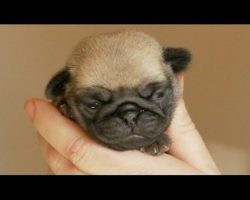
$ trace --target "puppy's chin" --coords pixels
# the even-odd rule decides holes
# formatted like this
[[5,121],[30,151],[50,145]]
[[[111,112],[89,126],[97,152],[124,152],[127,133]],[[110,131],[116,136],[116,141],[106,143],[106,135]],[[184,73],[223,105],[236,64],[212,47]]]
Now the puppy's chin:
[[121,150],[138,149],[149,145],[156,141],[164,132],[166,129],[167,123],[166,119],[152,112],[146,111],[139,115],[136,123],[132,126],[126,123],[120,118],[114,114],[102,120],[95,122],[91,123],[88,128],[88,132],[94,136],[97,139],[108,146],[114,149]]

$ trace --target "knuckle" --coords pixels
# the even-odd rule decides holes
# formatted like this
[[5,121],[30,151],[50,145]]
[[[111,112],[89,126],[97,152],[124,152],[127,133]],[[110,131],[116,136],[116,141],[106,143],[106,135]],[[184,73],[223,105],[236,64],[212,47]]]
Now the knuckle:
[[69,158],[72,162],[73,163],[77,165],[77,164],[84,163],[89,163],[91,156],[91,144],[88,143],[84,141],[85,140],[81,137],[80,137],[78,138],[77,138],[71,143],[67,149],[67,152],[66,152]]
[[66,174],[69,175],[74,173],[76,170],[75,166],[71,163],[70,162],[66,164],[60,169],[60,170],[58,174],[64,174],[62,175]]
[[206,170],[204,170],[207,175],[221,175],[221,172],[214,166],[208,166]]
[[48,160],[49,166],[55,170],[58,170],[61,166],[60,158],[60,154],[57,152],[53,150],[53,151],[48,152]]

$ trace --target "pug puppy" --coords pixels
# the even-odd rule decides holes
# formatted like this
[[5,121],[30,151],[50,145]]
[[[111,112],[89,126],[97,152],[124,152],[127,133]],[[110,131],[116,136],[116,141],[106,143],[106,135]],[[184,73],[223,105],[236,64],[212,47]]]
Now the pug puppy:
[[136,149],[152,155],[159,155],[168,151],[170,147],[170,140],[167,135],[166,131],[171,122],[177,102],[180,96],[180,85],[177,75],[186,69],[191,59],[191,55],[189,51],[183,48],[163,47],[152,37],[140,31],[128,30],[87,37],[78,44],[73,51],[64,68],[55,75],[49,82],[46,89],[46,97],[51,100],[64,115],[78,123],[82,129],[95,139],[109,147],[120,151]]

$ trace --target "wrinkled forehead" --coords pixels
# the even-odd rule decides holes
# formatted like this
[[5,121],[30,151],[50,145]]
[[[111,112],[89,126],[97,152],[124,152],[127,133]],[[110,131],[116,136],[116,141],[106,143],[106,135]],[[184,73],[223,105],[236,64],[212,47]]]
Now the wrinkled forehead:
[[120,87],[134,88],[142,84],[147,84],[151,82],[162,81],[166,80],[166,77],[160,60],[147,58],[138,59],[123,61],[116,60],[111,58],[107,59],[103,59],[99,58],[99,59],[88,61],[89,60],[84,61],[80,67],[76,68],[74,74],[76,86],[80,88],[83,87],[93,87],[99,85],[109,89],[114,90]]
[[159,73],[151,74],[141,74],[136,76],[136,74],[132,74],[129,72],[124,72],[121,74],[115,74],[110,75],[99,73],[100,74],[94,76],[90,75],[86,77],[83,77],[78,75],[76,83],[76,87],[78,88],[82,88],[100,86],[111,90],[115,90],[122,87],[123,88],[134,88],[138,87],[142,85],[146,85],[152,82],[160,81],[164,81],[166,76],[162,76],[164,75]]
[[95,99],[101,101],[108,101],[112,98],[114,100],[118,98],[118,99],[124,97],[131,97],[145,94],[146,96],[156,90],[161,89],[171,88],[171,92],[173,88],[172,80],[168,79],[163,81],[151,82],[147,84],[141,84],[134,88],[120,87],[118,89],[112,90],[105,88],[102,85],[98,86],[83,88],[75,88],[73,95],[81,100]]

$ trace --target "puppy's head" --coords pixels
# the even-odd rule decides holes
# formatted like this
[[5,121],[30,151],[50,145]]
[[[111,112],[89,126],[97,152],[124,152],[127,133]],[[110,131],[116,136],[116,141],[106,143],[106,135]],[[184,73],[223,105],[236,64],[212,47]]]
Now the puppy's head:
[[122,150],[131,149],[137,149],[151,144],[164,133],[166,129],[170,124],[176,103],[179,97],[179,84],[176,75],[184,71],[190,61],[191,57],[190,53],[186,49],[178,48],[162,47],[155,39],[141,32],[133,31],[120,31],[122,32],[110,33],[87,38],[78,44],[69,59],[65,68],[56,74],[48,84],[46,92],[46,96],[54,101],[61,100],[65,101],[72,112],[74,120],[86,131],[100,141],[113,148]]

